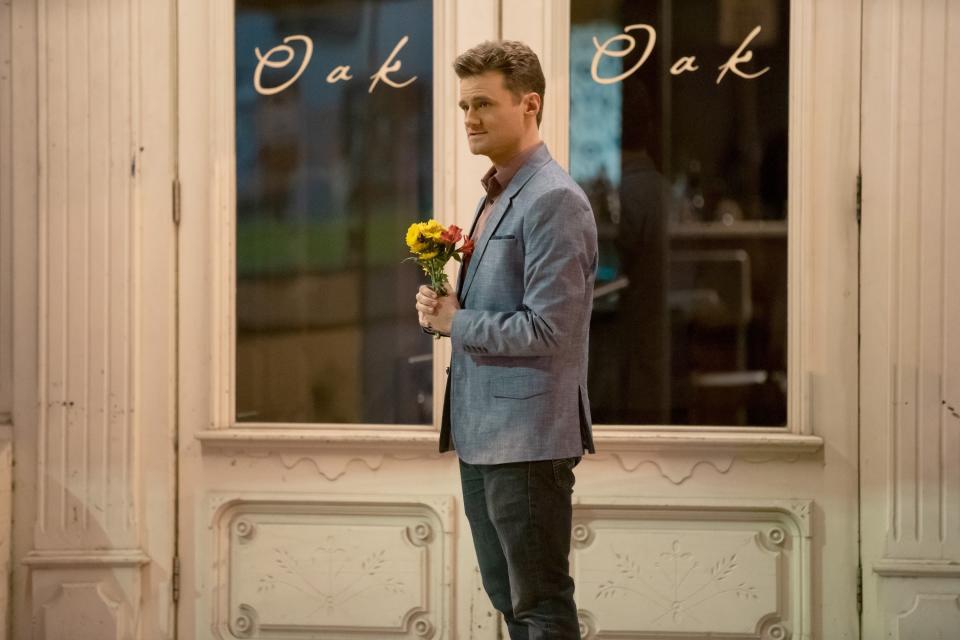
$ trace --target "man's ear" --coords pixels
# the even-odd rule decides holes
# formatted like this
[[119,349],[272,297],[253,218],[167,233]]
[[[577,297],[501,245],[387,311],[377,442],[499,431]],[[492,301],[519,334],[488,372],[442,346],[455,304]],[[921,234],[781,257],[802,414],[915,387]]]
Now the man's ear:
[[539,94],[534,92],[524,95],[524,115],[532,115],[534,118],[540,112],[542,99]]

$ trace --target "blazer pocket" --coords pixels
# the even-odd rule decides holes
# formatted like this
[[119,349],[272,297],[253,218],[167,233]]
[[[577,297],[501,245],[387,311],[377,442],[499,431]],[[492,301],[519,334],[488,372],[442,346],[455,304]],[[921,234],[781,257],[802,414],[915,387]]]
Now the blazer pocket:
[[510,240],[515,239],[515,235],[513,234],[508,234],[504,235],[495,235],[490,238],[490,240]]
[[491,396],[501,398],[525,399],[545,393],[549,387],[549,380],[543,376],[527,375],[520,376],[501,377],[490,380]]

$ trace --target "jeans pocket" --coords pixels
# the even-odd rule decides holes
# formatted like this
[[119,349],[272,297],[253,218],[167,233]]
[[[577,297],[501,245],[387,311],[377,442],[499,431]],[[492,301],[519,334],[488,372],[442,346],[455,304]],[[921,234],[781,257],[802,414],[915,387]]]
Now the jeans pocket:
[[571,457],[552,460],[552,464],[556,486],[565,490],[572,491],[575,483],[575,477],[573,469],[580,461],[580,457]]

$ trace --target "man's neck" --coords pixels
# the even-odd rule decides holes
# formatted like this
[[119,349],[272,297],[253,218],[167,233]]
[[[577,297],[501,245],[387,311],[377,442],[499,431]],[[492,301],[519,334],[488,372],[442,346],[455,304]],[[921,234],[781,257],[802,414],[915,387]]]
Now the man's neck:
[[541,143],[539,135],[539,130],[535,130],[533,136],[526,137],[513,151],[496,158],[490,156],[489,158],[497,170],[501,170],[508,165],[511,161],[531,148]]

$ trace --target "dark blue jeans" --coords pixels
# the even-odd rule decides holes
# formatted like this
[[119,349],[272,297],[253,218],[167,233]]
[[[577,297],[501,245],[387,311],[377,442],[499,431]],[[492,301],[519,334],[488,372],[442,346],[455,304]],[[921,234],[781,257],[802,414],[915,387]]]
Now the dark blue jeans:
[[460,467],[464,507],[471,529],[484,588],[494,607],[504,615],[512,640],[556,640],[581,639],[574,596],[574,582],[569,573],[569,558],[572,518],[571,496],[575,480],[573,470],[581,457],[562,459],[490,465],[473,465],[460,460]]

